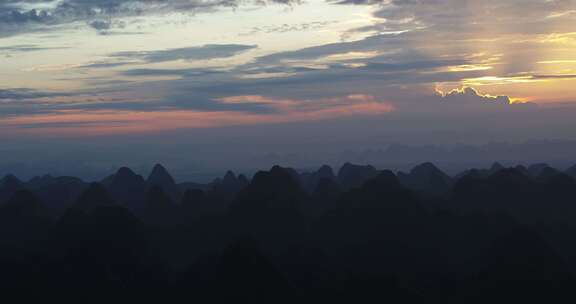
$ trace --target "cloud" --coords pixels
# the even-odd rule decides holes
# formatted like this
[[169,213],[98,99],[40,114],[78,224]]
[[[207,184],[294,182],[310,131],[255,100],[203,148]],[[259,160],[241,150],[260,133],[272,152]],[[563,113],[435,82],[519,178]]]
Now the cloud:
[[153,69],[141,68],[139,69],[132,69],[121,72],[122,75],[127,76],[150,77],[166,76],[187,77],[191,77],[206,76],[210,75],[221,74],[225,72],[215,70],[205,69],[197,69],[193,68],[189,69]]
[[[157,63],[182,60],[183,61],[193,61],[219,59],[232,57],[259,47],[256,45],[226,44],[210,44],[208,45],[172,49],[149,51],[127,51],[114,53],[107,55],[108,59],[82,65],[78,68],[89,69],[101,69],[110,68],[140,64]],[[220,71],[204,69],[162,69],[141,68],[137,69],[129,69],[120,73],[125,76],[178,76],[183,77],[207,75],[211,74],[220,73]]]
[[[499,31],[513,31],[522,30],[533,33],[545,32],[548,24],[561,25],[561,20],[573,20],[575,14],[567,13],[575,10],[576,4],[573,0],[511,0],[503,2],[498,0],[472,1],[450,0],[353,0],[331,1],[326,3],[342,5],[371,5],[379,8],[374,16],[380,18],[385,27],[377,25],[363,28],[366,30],[384,28],[398,30],[422,27],[437,28],[452,32],[466,32],[472,29],[495,29]],[[123,18],[136,16],[141,17],[179,13],[192,14],[200,12],[212,12],[227,7],[234,8],[244,5],[255,5],[278,4],[286,5],[299,4],[301,0],[63,0],[59,1],[49,0],[5,0],[0,5],[0,35],[11,35],[29,31],[48,30],[52,27],[77,22],[82,22],[102,33],[106,33],[113,28],[124,28]],[[303,30],[309,27],[305,22],[300,25],[286,25],[255,28],[255,31],[269,32]],[[572,27],[567,24],[563,24],[565,32]]]
[[[453,33],[457,32],[462,33],[476,32],[480,30],[493,33],[513,32],[540,33],[547,30],[547,25],[554,24],[559,27],[561,21],[571,18],[570,14],[561,14],[576,7],[576,2],[572,0],[512,0],[504,1],[494,0],[472,1],[450,0],[386,0],[382,1],[360,0],[353,0],[352,3],[357,4],[371,5],[378,4],[380,8],[375,12],[374,16],[382,19],[383,24],[401,22],[408,29],[421,26],[434,30],[440,30]],[[570,27],[563,26],[567,31]],[[551,19],[550,16],[557,16]]]
[[49,50],[55,50],[68,49],[68,47],[50,47],[38,45],[28,44],[18,44],[20,45],[16,45],[0,47],[0,54],[4,54],[9,57],[13,55],[13,54],[22,53],[26,53],[42,51]]
[[266,34],[279,33],[298,32],[302,32],[322,29],[331,24],[336,23],[336,21],[314,21],[310,22],[291,24],[287,24],[287,23],[279,25],[268,25],[252,27],[250,31],[244,33],[238,34],[241,36],[249,36],[262,33]]
[[79,66],[79,68],[85,68],[89,69],[90,68],[94,69],[109,68],[117,67],[135,64],[134,62],[113,62],[99,61],[101,62],[96,62],[83,65]]
[[347,96],[310,100],[287,99],[259,96],[233,96],[223,97],[217,101],[223,104],[241,104],[250,103],[266,105],[276,110],[265,113],[254,113],[242,111],[205,111],[174,109],[167,109],[150,112],[130,110],[106,109],[85,110],[71,109],[67,110],[56,110],[50,113],[11,117],[0,119],[0,129],[9,130],[15,134],[75,135],[75,136],[141,133],[180,129],[211,128],[233,126],[284,123],[314,121],[356,116],[369,116],[382,115],[393,111],[393,107],[369,95],[357,94]]
[[275,113],[292,114],[297,113],[302,116],[316,117],[331,116],[331,115],[340,116],[347,112],[350,116],[356,112],[364,114],[372,110],[374,115],[392,112],[393,108],[389,103],[378,101],[373,95],[359,94],[351,94],[346,96],[340,96],[328,98],[314,99],[296,99],[268,97],[259,95],[246,95],[228,96],[217,99],[219,103],[236,105],[241,104],[257,104],[266,106],[275,109]]
[[481,93],[477,90],[471,87],[462,87],[446,92],[444,92],[438,89],[436,91],[442,102],[450,106],[457,106],[461,107],[472,106],[503,108],[501,107],[512,107],[533,108],[537,106],[536,104],[528,102],[517,102],[511,97],[503,95],[496,96]]
[[108,57],[124,59],[134,59],[148,63],[154,63],[181,60],[191,61],[196,60],[206,60],[231,57],[258,47],[254,45],[225,44],[207,44],[207,45],[154,51],[131,51],[114,53],[109,55]]
[[[197,61],[231,57],[258,48],[249,41],[244,44],[210,44],[192,47],[132,52],[127,51],[110,54],[106,58],[85,64],[82,68],[107,68],[136,66],[102,76],[82,71],[87,77],[84,84],[98,86],[103,95],[115,95],[115,102],[103,102],[68,104],[69,109],[118,109],[144,112],[161,111],[167,109],[206,112],[244,112],[252,114],[268,114],[281,111],[293,100],[311,102],[293,102],[294,107],[310,108],[336,96],[348,96],[358,91],[391,102],[398,112],[443,110],[447,111],[474,112],[476,108],[502,110],[520,108],[511,97],[485,95],[473,89],[462,89],[435,96],[432,87],[437,83],[444,87],[468,85],[480,88],[480,84],[465,81],[483,79],[482,85],[488,85],[509,75],[525,75],[522,81],[545,79],[572,79],[574,74],[567,70],[558,71],[567,74],[549,75],[550,70],[539,71],[531,65],[538,52],[547,49],[538,33],[561,31],[565,29],[558,21],[574,17],[569,14],[556,17],[548,17],[574,1],[546,1],[542,0],[510,1],[463,1],[447,0],[417,1],[388,0],[384,1],[344,1],[339,4],[375,5],[374,25],[363,28],[362,38],[353,41],[347,40],[292,50],[286,50],[258,57],[246,64],[218,69],[186,68],[175,69],[141,65],[174,61]],[[120,18],[136,14],[144,19],[151,14],[162,14],[167,11],[194,12],[192,8],[234,5],[234,1],[219,2],[207,1],[203,6],[197,1],[78,1],[62,1],[73,4],[70,9],[90,8],[82,20],[104,34],[122,26]],[[297,23],[285,25],[260,26],[256,31],[269,34],[309,28],[307,22]],[[41,15],[36,12],[32,22],[49,24],[58,14]],[[269,50],[263,42],[263,49],[245,55],[257,56]],[[243,102],[223,99],[228,96],[243,96]],[[62,8],[46,7],[41,11],[54,12]],[[24,1],[10,1],[12,8],[18,7]],[[547,24],[533,32],[536,24]],[[522,16],[514,16],[513,9],[517,9]],[[492,85],[486,91],[499,92]],[[29,5],[37,5],[39,1],[29,1]],[[416,96],[409,96],[409,91],[414,91]],[[552,54],[546,60],[556,59]],[[130,82],[121,82],[130,76]],[[497,85],[515,85],[501,82]],[[130,92],[122,95],[118,92]]]
[[321,45],[296,50],[279,52],[257,58],[256,63],[263,64],[270,64],[281,63],[284,61],[307,60],[311,60],[328,56],[330,55],[346,53],[354,51],[361,51],[372,50],[382,47],[382,43],[390,38],[390,41],[397,36],[393,35],[379,35],[366,38],[358,41],[348,42],[340,42]]
[[459,102],[490,102],[503,105],[508,105],[512,104],[510,97],[506,96],[492,96],[488,94],[483,94],[479,93],[476,89],[469,87],[462,87],[464,88],[455,89],[448,92],[437,91],[442,98],[448,102],[458,101]]
[[59,1],[49,0],[4,0],[0,5],[0,35],[12,35],[24,32],[33,31],[44,28],[81,21],[85,22],[90,26],[98,31],[110,29],[122,23],[111,22],[110,18],[119,19],[124,17],[154,15],[174,13],[193,13],[211,11],[225,7],[235,7],[248,3],[259,5],[271,4],[290,4],[297,1],[285,0],[250,0],[246,1],[238,0],[63,0]]
[[381,4],[389,2],[389,0],[339,0],[335,1],[332,1],[333,3],[343,5],[381,5]]
[[96,20],[89,23],[89,25],[93,28],[99,31],[103,31],[108,30],[112,28],[112,23],[108,21]]
[[60,96],[64,95],[64,93],[45,92],[27,88],[14,88],[10,89],[0,89],[0,102],[5,101],[25,100],[32,99],[49,97]]
[[535,79],[576,79],[576,74],[539,74],[535,75],[532,75],[532,78]]

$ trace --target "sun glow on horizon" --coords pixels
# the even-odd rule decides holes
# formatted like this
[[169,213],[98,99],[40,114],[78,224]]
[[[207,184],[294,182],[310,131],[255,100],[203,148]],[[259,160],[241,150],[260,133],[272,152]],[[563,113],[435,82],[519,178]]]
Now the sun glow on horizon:
[[[163,1],[156,3],[140,0],[111,5],[105,1],[58,0],[53,2],[13,0],[7,9],[15,10],[11,16],[0,13],[0,78],[0,137],[14,130],[42,134],[49,131],[75,133],[75,128],[94,133],[113,130],[161,130],[181,128],[215,128],[232,124],[267,123],[320,120],[342,117],[360,117],[373,114],[383,115],[393,111],[433,112],[428,101],[436,95],[464,94],[472,90],[480,97],[489,100],[505,95],[511,103],[560,104],[576,103],[576,57],[575,7],[573,2],[549,0],[474,1],[440,0],[436,3],[394,1],[328,2],[321,0],[302,2],[231,2],[232,7],[217,1],[204,1],[199,7],[195,1]],[[154,121],[154,113],[173,122]],[[17,24],[13,16],[22,16]]]

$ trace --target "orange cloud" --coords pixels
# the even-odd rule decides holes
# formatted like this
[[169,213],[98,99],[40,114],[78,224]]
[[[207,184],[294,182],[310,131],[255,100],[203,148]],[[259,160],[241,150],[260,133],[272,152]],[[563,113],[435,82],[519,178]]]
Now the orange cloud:
[[233,96],[220,99],[222,103],[259,103],[266,104],[276,110],[271,113],[261,113],[218,111],[172,110],[150,112],[144,112],[124,110],[62,110],[44,114],[11,117],[0,119],[0,133],[46,135],[64,135],[77,136],[140,133],[149,133],[176,129],[207,128],[233,126],[323,120],[349,116],[380,115],[393,111],[393,107],[389,104],[377,101],[373,96],[358,94],[341,97],[314,100],[276,99],[257,95],[249,96]]

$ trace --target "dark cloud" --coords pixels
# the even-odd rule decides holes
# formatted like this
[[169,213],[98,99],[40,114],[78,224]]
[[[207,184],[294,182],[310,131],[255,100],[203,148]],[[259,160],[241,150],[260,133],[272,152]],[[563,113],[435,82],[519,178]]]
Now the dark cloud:
[[290,4],[298,0],[250,0],[246,1],[240,0],[65,0],[58,2],[50,0],[4,0],[0,5],[0,36],[12,35],[57,25],[67,24],[79,21],[83,21],[98,31],[109,30],[122,24],[110,20],[131,16],[153,15],[178,12],[185,13],[194,13],[204,11],[210,11],[224,7],[236,7],[244,3],[248,3],[264,5],[269,3]]
[[483,95],[473,88],[469,87],[464,87],[464,88],[451,91],[442,95],[443,99],[449,102],[466,102],[470,103],[483,102],[490,102],[501,105],[509,105],[512,103],[510,97],[506,96],[497,96]]
[[116,67],[130,65],[135,63],[132,62],[94,62],[96,63],[92,63],[81,66],[80,68],[91,68],[95,69],[106,68],[111,68]]
[[41,51],[48,50],[68,49],[68,47],[49,47],[30,44],[22,44],[20,45],[16,45],[10,46],[0,47],[0,54],[13,55],[11,54],[20,53],[24,53]]
[[114,126],[127,125],[126,121],[120,121],[108,120],[110,121],[100,122],[89,121],[85,122],[80,121],[68,122],[51,122],[31,123],[23,124],[16,127],[22,129],[43,129],[48,128],[55,129],[62,128],[60,129],[81,128],[85,128],[103,126],[108,126],[106,127]]
[[[516,31],[534,33],[547,29],[545,25],[556,24],[564,18],[547,18],[552,14],[566,11],[576,8],[576,2],[572,0],[509,0],[505,1],[495,0],[472,1],[452,0],[396,0],[386,1],[352,0],[357,4],[373,4],[378,1],[383,5],[374,15],[379,18],[384,18],[386,23],[400,20],[404,20],[407,27],[417,25],[444,30],[450,32],[463,32],[481,29],[492,29],[491,33],[512,32]],[[540,29],[535,25],[541,25]]]
[[90,26],[99,31],[101,31],[108,30],[112,28],[112,23],[108,21],[96,20],[89,23]]
[[4,101],[19,100],[23,100],[41,98],[59,96],[66,95],[62,93],[45,92],[27,88],[14,88],[10,89],[0,89],[0,102]]
[[267,34],[276,33],[301,32],[321,29],[325,27],[330,24],[335,23],[335,21],[316,21],[312,22],[293,24],[270,25],[253,27],[251,30],[245,33],[241,33],[240,36],[248,36],[261,33]]
[[539,74],[531,76],[534,79],[576,79],[576,74]]
[[206,60],[231,57],[258,47],[255,45],[223,44],[208,44],[210,45],[197,46],[193,47],[172,49],[152,51],[130,51],[111,54],[109,57],[124,59],[134,59],[149,63],[165,62],[179,60]]
[[[399,56],[405,57],[423,55],[420,51],[411,47],[411,44],[422,37],[426,33],[422,32],[406,32],[402,33],[385,33],[373,35],[359,40],[351,41],[345,41],[321,45],[290,51],[279,52],[257,58],[256,64],[277,64],[285,61],[308,60],[320,59],[332,55],[340,55],[353,52],[364,52],[387,53],[382,57]],[[392,52],[397,54],[390,54]]]
[[496,96],[481,93],[477,90],[471,87],[462,87],[464,88],[454,90],[447,92],[438,92],[438,97],[445,107],[467,108],[486,109],[494,109],[498,110],[505,109],[533,109],[537,107],[537,104],[528,102],[522,103],[514,103],[512,98],[504,95]]
[[338,0],[334,1],[329,1],[336,4],[345,5],[372,5],[385,3],[388,1],[386,0]]
[[268,64],[279,63],[288,60],[311,60],[335,54],[344,53],[354,51],[361,51],[378,47],[380,42],[386,37],[381,36],[376,37],[370,37],[360,41],[350,42],[342,42],[320,45],[292,51],[279,52],[257,58],[257,63],[262,64]]
[[116,19],[107,19],[105,20],[96,20],[88,22],[89,26],[98,32],[98,34],[107,36],[116,35],[139,35],[144,34],[147,32],[137,31],[129,31],[125,30],[127,24],[125,21]]
[[415,58],[411,61],[390,63],[376,62],[368,62],[363,66],[358,69],[364,70],[368,70],[384,72],[405,71],[415,70],[420,71],[424,71],[430,69],[453,66],[462,65],[470,62],[463,59],[451,59],[447,60],[439,59],[430,59],[426,60],[423,58]]
[[[207,60],[232,57],[258,47],[254,45],[226,44],[212,44],[207,45],[184,48],[150,51],[128,51],[109,54],[108,57],[114,60],[105,60],[83,65],[79,68],[90,69],[95,69],[110,68],[140,64],[164,62],[182,60],[190,61],[199,60]],[[130,69],[121,73],[126,76],[179,76],[183,77],[190,76],[195,76],[219,73],[219,71],[202,69],[154,69],[143,68],[139,69]]]
[[[528,29],[526,23],[533,24],[529,27],[531,32],[544,30],[543,25],[554,23],[563,18],[574,18],[573,14],[567,14],[561,18],[545,19],[551,14],[573,10],[576,6],[576,2],[572,0],[510,0],[504,2],[500,0],[468,1],[454,0],[327,0],[328,3],[343,5],[373,5],[381,8],[374,15],[385,20],[389,28],[395,21],[401,21],[405,28],[413,29],[414,25],[440,27],[446,30],[461,32],[467,30],[493,26],[505,30]],[[300,3],[300,0],[64,0],[60,2],[49,0],[5,0],[0,5],[0,35],[10,35],[29,31],[44,30],[48,27],[82,21],[98,31],[108,31],[116,27],[122,27],[122,23],[116,20],[129,16],[144,16],[178,12],[183,13],[192,13],[213,11],[226,7],[234,8],[244,4],[266,5],[270,3],[288,5]],[[283,25],[279,27],[260,28],[255,31],[282,31],[305,30],[309,25],[297,26]],[[565,30],[570,30],[570,25],[564,25]],[[499,18],[492,18],[496,14]]]
[[205,69],[147,69],[143,68],[141,69],[132,69],[121,72],[122,75],[129,76],[151,77],[164,76],[191,77],[200,76],[205,76],[225,73],[220,71]]
[[[345,41],[278,53],[260,57],[248,64],[223,70],[194,68],[176,69],[135,68],[117,72],[121,77],[131,76],[135,82],[123,83],[115,80],[113,76],[100,85],[111,89],[105,93],[128,92],[134,93],[134,100],[151,92],[153,101],[123,102],[124,95],[119,102],[70,105],[70,107],[119,108],[157,110],[166,106],[174,108],[262,111],[267,105],[240,104],[236,105],[223,105],[217,101],[218,96],[238,94],[303,98],[350,94],[359,92],[385,95],[401,86],[420,89],[424,86],[429,94],[434,83],[450,82],[459,84],[460,80],[486,76],[500,76],[527,71],[525,62],[504,73],[496,70],[511,64],[501,61],[488,70],[461,70],[449,68],[461,66],[471,66],[479,62],[489,62],[490,54],[482,49],[482,45],[467,45],[470,35],[452,35],[454,30],[461,29],[456,26],[475,11],[469,8],[484,7],[490,9],[498,8],[504,12],[509,10],[509,4],[490,0],[483,3],[465,1],[470,7],[452,0],[412,1],[384,1],[376,14],[387,28],[391,22],[400,29],[405,26],[410,31],[379,34],[355,41]],[[108,55],[107,60],[87,64],[82,68],[107,68],[182,60],[206,60],[230,57],[254,49],[255,45],[226,44],[220,45],[210,44],[196,47],[134,52],[120,52]],[[440,103],[455,110],[461,106],[484,105],[502,108],[516,108],[509,97],[503,96],[494,97],[481,94],[471,89],[448,93],[441,97],[430,94],[413,98],[414,102],[405,108],[434,110]],[[116,25],[98,16],[93,17],[90,25],[103,33],[122,25]],[[120,14],[126,7],[118,1],[109,1],[110,6],[104,12]],[[190,4],[194,1],[164,1],[160,6],[187,9],[174,4]],[[262,28],[263,32],[291,31],[291,26]],[[396,94],[392,99],[396,104],[409,104],[412,100]],[[571,78],[575,75],[534,75],[533,78]],[[372,53],[360,58],[345,58],[348,53]],[[149,78],[167,76],[178,79],[153,81]],[[352,1],[356,4],[374,4],[378,1]],[[499,18],[486,18],[479,23],[485,24]],[[495,44],[502,48],[504,43],[489,41],[491,47]],[[527,5],[533,5],[543,1],[529,0]],[[453,28],[444,33],[441,29],[448,25]],[[524,10],[516,0],[512,0],[519,9]],[[476,14],[486,17],[481,9]],[[124,1],[125,4],[143,1]],[[403,24],[399,19],[409,19]],[[143,81],[137,78],[150,77]],[[419,24],[424,28],[413,28]],[[429,100],[436,101],[430,106]],[[469,20],[477,20],[476,15]],[[504,15],[501,20],[509,20]],[[99,1],[86,1],[94,4]]]

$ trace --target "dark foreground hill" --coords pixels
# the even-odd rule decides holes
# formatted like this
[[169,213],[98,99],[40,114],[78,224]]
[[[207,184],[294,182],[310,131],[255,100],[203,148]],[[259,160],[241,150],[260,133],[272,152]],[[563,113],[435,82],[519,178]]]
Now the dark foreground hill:
[[231,172],[210,184],[177,183],[160,164],[145,178],[124,167],[99,183],[86,183],[78,178],[43,176],[25,182],[10,174],[0,180],[0,289],[61,290],[75,289],[101,293],[125,291],[135,298],[162,290],[192,300],[202,295],[258,298],[274,302],[305,300],[325,301],[370,299],[379,301],[448,300],[471,302],[569,299],[576,285],[576,185],[574,168],[564,171],[541,165],[507,168],[497,164],[488,169],[471,169],[452,178],[429,162],[416,167],[408,173],[381,171],[373,167],[345,164],[338,172],[325,165],[315,172],[300,173],[292,169],[277,166],[257,173],[251,178]]

